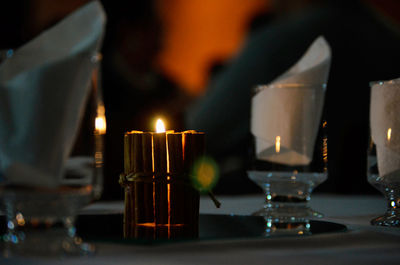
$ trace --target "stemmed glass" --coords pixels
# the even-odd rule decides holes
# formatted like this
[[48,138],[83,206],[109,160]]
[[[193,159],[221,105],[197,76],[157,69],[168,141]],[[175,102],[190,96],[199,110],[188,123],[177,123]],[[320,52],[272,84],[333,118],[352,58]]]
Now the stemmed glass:
[[[99,74],[101,55],[97,53],[89,55],[81,60],[89,60],[94,66],[91,75],[91,91],[86,103],[85,111],[81,121],[79,132],[76,138],[74,147],[64,167],[64,174],[60,184],[57,188],[34,187],[19,185],[10,185],[5,182],[0,183],[0,195],[1,209],[6,218],[6,231],[2,238],[3,252],[4,256],[32,256],[75,255],[88,254],[94,252],[94,246],[84,242],[76,233],[74,222],[79,210],[101,195],[103,183],[103,138],[106,130],[105,111],[99,86]],[[6,60],[14,55],[12,50],[1,51],[1,59]]]
[[368,150],[368,179],[369,183],[381,192],[385,197],[387,201],[387,209],[385,214],[370,221],[372,225],[398,227],[400,227],[400,131],[400,122],[399,118],[400,109],[399,105],[400,95],[400,79],[395,80],[372,82],[371,87],[370,129],[370,144]]
[[[266,236],[276,232],[302,234],[307,234],[310,230],[310,219],[323,217],[321,213],[315,211],[308,206],[311,194],[314,188],[327,179],[327,164],[328,160],[327,149],[327,122],[324,118],[323,111],[323,105],[325,89],[325,85],[301,84],[281,84],[279,85],[265,85],[257,87],[257,90],[265,90],[273,100],[268,102],[268,106],[264,106],[263,120],[253,120],[252,123],[259,122],[265,122],[264,131],[254,138],[262,141],[260,150],[255,150],[262,155],[255,159],[254,170],[248,172],[249,178],[261,187],[265,194],[265,203],[263,208],[253,214],[263,216],[266,222]],[[293,94],[299,96],[294,102],[290,103]]]

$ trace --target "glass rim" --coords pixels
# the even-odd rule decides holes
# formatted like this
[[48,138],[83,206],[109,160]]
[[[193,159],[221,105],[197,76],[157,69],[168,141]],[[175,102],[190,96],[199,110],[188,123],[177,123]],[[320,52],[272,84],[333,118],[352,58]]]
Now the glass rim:
[[385,85],[400,85],[400,78],[396,78],[398,79],[387,80],[373,81],[369,82],[370,87],[372,87],[378,85],[380,86]]
[[328,84],[324,83],[282,83],[278,83],[276,84],[260,84],[255,86],[253,90],[253,93],[254,95],[268,88],[312,88],[319,87],[325,90]]

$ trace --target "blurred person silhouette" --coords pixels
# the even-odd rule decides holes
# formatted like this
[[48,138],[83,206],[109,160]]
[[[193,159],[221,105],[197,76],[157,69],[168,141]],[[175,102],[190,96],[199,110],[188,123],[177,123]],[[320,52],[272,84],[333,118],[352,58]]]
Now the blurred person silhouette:
[[186,118],[187,127],[205,131],[207,135],[207,149],[218,161],[221,167],[222,176],[215,192],[222,193],[239,193],[252,192],[260,190],[247,179],[246,172],[254,163],[253,138],[250,133],[250,106],[252,90],[257,84],[267,84],[285,71],[297,61],[317,36],[323,35],[332,48],[332,61],[325,104],[328,123],[328,181],[321,185],[317,190],[344,193],[366,193],[373,192],[373,188],[366,181],[366,153],[368,142],[369,120],[369,81],[391,79],[399,77],[400,45],[400,2],[395,0],[307,1],[286,0],[282,2],[273,22],[263,25],[257,24],[257,28],[252,31],[243,48],[233,60],[210,81],[206,94],[187,111]]
[[[137,130],[154,131],[155,118],[160,117],[165,118],[166,128],[180,131],[186,129],[183,125],[183,115],[185,108],[197,95],[194,91],[197,86],[191,86],[182,80],[202,81],[203,77],[203,67],[213,58],[227,57],[229,52],[239,44],[240,36],[245,31],[247,18],[262,11],[267,0],[235,1],[186,1],[182,0],[170,1],[132,1],[124,3],[108,0],[102,0],[108,15],[108,27],[103,52],[104,56],[102,73],[107,122],[105,165],[105,189],[103,198],[115,198],[122,195],[117,179],[123,168],[123,134],[129,130]],[[225,33],[220,38],[214,38],[218,32]],[[235,17],[226,14],[236,9]],[[225,32],[232,29],[231,35]],[[211,23],[220,23],[214,27]],[[232,18],[227,22],[226,17]],[[226,15],[221,17],[221,12]]]

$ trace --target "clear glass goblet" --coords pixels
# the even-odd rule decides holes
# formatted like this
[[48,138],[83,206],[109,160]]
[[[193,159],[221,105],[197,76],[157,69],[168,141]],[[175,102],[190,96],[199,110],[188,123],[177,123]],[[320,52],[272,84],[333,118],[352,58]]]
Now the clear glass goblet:
[[[1,238],[2,252],[4,256],[50,256],[90,254],[95,250],[93,245],[85,242],[77,235],[74,223],[79,210],[101,196],[103,184],[103,139],[106,128],[104,106],[99,85],[99,74],[101,55],[96,53],[82,58],[95,65],[91,73],[90,92],[86,102],[83,116],[81,120],[80,127],[71,153],[64,167],[64,173],[59,186],[55,188],[37,187],[18,185],[11,185],[4,182],[0,184],[0,196],[1,210],[5,216],[6,222],[6,231]],[[0,52],[0,62],[12,57],[14,51],[9,50]]]
[[[262,188],[265,194],[265,203],[263,208],[253,214],[263,216],[266,222],[266,233],[268,234],[278,230],[285,233],[289,231],[300,234],[307,234],[310,228],[309,219],[322,217],[322,214],[315,211],[308,206],[311,194],[314,188],[327,179],[327,164],[328,160],[327,149],[327,122],[324,118],[323,108],[325,85],[299,84],[282,84],[278,85],[265,85],[257,87],[256,94],[263,90],[266,94],[262,103],[264,104],[261,115],[252,114],[252,132],[255,137],[256,155],[253,171],[248,171],[249,178]],[[255,127],[254,123],[263,123],[260,130]],[[253,118],[258,115],[258,120]]]
[[387,209],[384,215],[377,217],[370,221],[372,225],[396,227],[400,227],[400,122],[399,118],[400,108],[400,79],[374,82],[370,83],[371,89],[370,129],[370,144],[368,150],[368,173],[367,171],[368,182],[382,193],[387,201]]

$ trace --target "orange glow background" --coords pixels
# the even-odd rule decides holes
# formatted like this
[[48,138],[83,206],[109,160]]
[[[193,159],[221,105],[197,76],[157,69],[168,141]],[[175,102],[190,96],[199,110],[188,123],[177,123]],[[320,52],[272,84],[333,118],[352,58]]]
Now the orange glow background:
[[165,33],[163,47],[157,60],[157,64],[163,73],[173,80],[189,94],[193,96],[198,96],[204,92],[210,70],[214,63],[222,62],[230,58],[240,47],[247,32],[250,21],[258,14],[266,12],[268,0],[177,0],[161,1],[158,2],[160,15],[163,22]]

